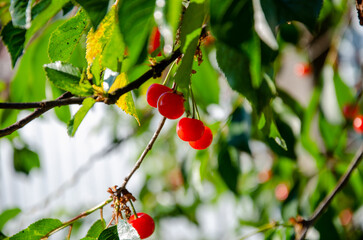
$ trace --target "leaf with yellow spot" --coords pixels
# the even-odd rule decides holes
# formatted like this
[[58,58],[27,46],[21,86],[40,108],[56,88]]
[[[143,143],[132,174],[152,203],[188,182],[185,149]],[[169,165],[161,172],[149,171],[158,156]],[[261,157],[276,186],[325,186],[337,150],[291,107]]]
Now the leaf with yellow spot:
[[[134,117],[140,126],[140,123],[136,110],[131,92],[128,92],[124,94],[117,100],[116,105],[128,114]],[[119,88],[123,87],[128,84],[128,80],[126,74],[123,72],[117,76],[114,82],[110,88],[108,92],[109,93],[113,92],[114,91]]]
[[96,59],[98,66],[102,67],[102,54],[105,47],[110,40],[115,26],[115,6],[113,6],[109,12],[99,25],[96,31],[92,28],[89,32],[87,36],[86,49],[86,59],[88,64],[87,71],[87,77],[92,78],[93,76],[91,72],[91,67]]

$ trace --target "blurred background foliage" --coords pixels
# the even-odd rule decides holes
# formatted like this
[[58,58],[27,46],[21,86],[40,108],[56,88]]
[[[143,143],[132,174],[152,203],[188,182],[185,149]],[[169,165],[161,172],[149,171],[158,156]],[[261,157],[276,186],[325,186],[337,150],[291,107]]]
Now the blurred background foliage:
[[[192,60],[193,74],[172,69],[172,75],[191,78],[192,87],[202,120],[211,128],[214,135],[213,145],[206,150],[196,152],[175,136],[176,121],[169,121],[140,170],[144,176],[134,194],[137,199],[137,208],[152,215],[160,227],[152,238],[173,239],[237,239],[273,221],[283,224],[256,235],[254,239],[293,239],[296,233],[288,220],[292,217],[309,217],[320,202],[334,187],[362,142],[362,134],[353,130],[352,121],[344,116],[342,110],[347,104],[357,104],[362,113],[363,29],[358,24],[354,3],[346,0],[302,1],[246,1],[234,0],[226,1],[211,0],[189,2],[197,10],[204,9],[208,14],[206,36],[201,42],[202,64]],[[0,75],[0,98],[2,102],[32,102],[57,98],[62,92],[47,81],[43,65],[50,63],[48,44],[52,33],[60,26],[76,14],[80,4],[87,12],[94,27],[100,23],[113,1],[99,1],[98,7],[107,11],[103,13],[87,5],[87,1],[34,1],[32,9],[39,9],[39,23],[46,23],[36,29],[26,27],[22,20],[24,16],[11,16],[9,9],[18,1],[0,0],[0,26],[4,30],[11,23],[20,30],[13,38],[25,35],[24,53],[17,61],[16,50],[9,50],[15,69]],[[129,56],[123,63],[122,69],[131,82],[149,69],[150,61],[159,61],[171,53],[185,2],[178,0],[137,1],[122,2],[118,13],[121,35]],[[325,214],[321,216],[308,235],[308,239],[363,239],[363,167],[359,166],[342,192],[337,195]],[[108,132],[112,142],[118,143],[125,136],[118,130],[120,123],[133,135],[127,141],[136,142],[135,152],[142,152],[144,140],[150,137],[160,116],[146,104],[145,95],[149,84],[163,82],[166,73],[160,78],[150,80],[132,93],[141,126],[133,119],[119,114],[116,107],[110,106],[103,112],[96,132]],[[6,140],[13,148],[14,170],[27,175],[36,168],[42,169],[37,151],[31,148],[18,131],[0,140],[0,147]],[[81,69],[86,69],[86,31],[81,36],[68,62]],[[0,125],[2,129],[14,123],[21,115],[19,110],[0,109]],[[152,31],[156,26],[161,32],[161,57],[147,51]],[[55,115],[45,115],[44,118],[57,117],[64,130],[71,117],[71,109],[67,106],[54,109]],[[0,203],[0,232],[4,227],[6,222],[21,213],[19,208],[6,209]],[[5,51],[3,43],[18,48],[16,41],[6,42],[3,30],[1,50]],[[199,19],[196,15],[188,16],[183,24],[188,25]],[[262,12],[267,22],[258,20]],[[53,8],[53,15],[43,13]],[[182,228],[168,226],[179,223]],[[15,26],[14,18],[20,19]]]

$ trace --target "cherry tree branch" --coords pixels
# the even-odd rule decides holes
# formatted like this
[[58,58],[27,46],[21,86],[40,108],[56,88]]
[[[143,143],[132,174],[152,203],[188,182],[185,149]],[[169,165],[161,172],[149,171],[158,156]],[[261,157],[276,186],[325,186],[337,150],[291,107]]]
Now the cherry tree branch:
[[[30,122],[36,118],[37,118],[46,112],[54,107],[55,106],[45,106],[47,107],[38,108],[32,113],[26,117],[12,125],[6,128],[0,130],[0,138],[10,134],[19,129],[23,127]],[[70,92],[67,92],[56,99],[59,100],[60,100],[69,98],[73,96]]]
[[[37,118],[49,110],[55,107],[73,104],[81,104],[85,98],[81,97],[70,98],[73,96],[71,93],[67,92],[55,100],[51,101],[38,102],[32,103],[0,103],[0,108],[14,109],[18,109],[37,108],[34,112],[23,119],[6,128],[0,130],[0,138],[9,135],[15,131],[23,127],[33,120]],[[109,95],[104,101],[107,104],[115,104],[118,99],[124,94],[140,87],[144,83],[151,78],[155,78],[160,76],[167,66],[173,62],[182,55],[180,49],[176,49],[170,57],[165,59],[154,65],[150,69],[137,79],[123,87],[118,89],[111,93]],[[92,97],[96,98],[95,96]]]
[[319,217],[324,214],[325,210],[327,209],[331,202],[337,194],[338,192],[342,190],[344,186],[348,181],[352,173],[359,165],[359,164],[363,157],[363,143],[355,155],[355,156],[351,162],[347,170],[343,176],[342,175],[332,192],[323,199],[315,210],[311,217],[306,220],[301,220],[296,223],[302,225],[302,229],[301,230],[297,232],[297,237],[295,238],[301,240],[305,239],[306,234],[309,228],[314,225],[314,224]]

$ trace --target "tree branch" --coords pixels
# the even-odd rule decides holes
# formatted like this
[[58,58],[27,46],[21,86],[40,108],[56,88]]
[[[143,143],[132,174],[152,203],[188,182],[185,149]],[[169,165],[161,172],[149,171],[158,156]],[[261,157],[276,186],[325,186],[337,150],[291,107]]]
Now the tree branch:
[[176,59],[182,55],[180,49],[178,49],[168,58],[163,60],[156,64],[149,70],[137,79],[124,87],[120,88],[109,94],[108,98],[104,101],[108,104],[113,104],[124,94],[134,89],[138,88],[149,79],[153,77],[153,78],[160,77],[162,73],[168,65],[175,61]]
[[318,207],[317,207],[312,215],[309,219],[305,220],[298,221],[297,223],[302,225],[302,227],[301,231],[297,232],[296,240],[297,239],[301,240],[305,239],[306,234],[309,228],[314,225],[314,224],[319,217],[324,214],[325,211],[333,199],[337,194],[344,186],[348,181],[352,173],[359,165],[359,164],[363,157],[363,143],[355,155],[355,156],[351,162],[347,170],[344,175],[340,178],[337,184],[331,193],[324,198],[320,203]]
[[358,15],[360,25],[362,25],[363,27],[363,1],[361,0],[356,0],[356,7]]
[[5,102],[0,102],[0,109],[20,109],[41,108],[48,108],[48,107],[52,108],[67,105],[77,104],[81,104],[85,98],[86,97],[73,97],[75,98],[58,99],[54,100],[37,102],[19,103],[8,102],[4,103]]
[[[19,129],[23,127],[30,122],[36,118],[40,116],[49,110],[53,108],[54,107],[47,106],[49,107],[38,108],[32,113],[26,117],[12,125],[6,128],[0,130],[0,138],[10,134]],[[69,98],[73,96],[70,92],[67,92],[65,93],[59,97],[58,97],[56,101],[58,100],[65,99]]]
[[[0,130],[0,138],[9,135],[15,131],[23,127],[30,122],[36,118],[37,118],[49,110],[57,106],[60,106],[74,104],[81,104],[85,98],[80,97],[78,98],[70,98],[73,96],[71,93],[67,92],[55,100],[51,101],[38,102],[32,103],[0,103],[0,108],[14,109],[18,109],[37,108],[34,112],[23,119],[8,127]],[[125,86],[114,91],[103,101],[107,104],[115,104],[118,99],[124,94],[139,87],[148,80],[153,77],[159,77],[168,65],[174,61],[183,54],[178,48],[169,58],[165,59],[154,65],[150,69],[137,79],[131,82]]]

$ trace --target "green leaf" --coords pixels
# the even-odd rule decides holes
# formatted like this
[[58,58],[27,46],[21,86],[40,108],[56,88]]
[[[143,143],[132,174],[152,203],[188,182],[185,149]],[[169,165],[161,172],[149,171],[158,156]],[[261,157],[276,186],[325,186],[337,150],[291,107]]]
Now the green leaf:
[[252,37],[253,23],[253,10],[252,1],[248,0],[232,0],[226,1],[214,0],[210,0],[210,21],[213,34],[218,40],[234,48],[239,48],[241,43],[248,41]]
[[260,2],[265,15],[266,19],[270,26],[273,31],[275,30],[277,25],[291,21],[299,21],[306,25],[311,31],[314,27],[316,22],[323,4],[323,0],[308,0],[310,1],[302,0],[264,0]]
[[132,66],[138,62],[142,62],[146,58],[147,54],[145,54],[148,40],[148,37],[151,30],[153,20],[153,16],[155,5],[155,1],[145,0],[135,0],[131,1],[119,1],[118,8],[118,19],[120,31],[124,39],[129,55],[130,65]]
[[203,51],[204,59],[202,63],[198,67],[198,64],[195,60],[193,63],[193,69],[197,72],[191,76],[192,86],[193,91],[195,99],[199,106],[201,106],[205,109],[210,104],[219,104],[219,92],[220,90],[218,77],[219,77],[218,73],[214,69],[207,57],[207,53]]
[[69,2],[65,4],[62,9],[63,13],[63,16],[70,12],[74,7],[73,3],[71,2]]
[[98,238],[102,231],[106,228],[106,224],[105,220],[98,219],[95,223],[94,223],[88,231],[86,237],[91,237]]
[[9,52],[11,56],[12,63],[12,67],[14,67],[17,61],[17,60],[23,53],[25,38],[26,30],[20,28],[14,27],[13,23],[9,22],[2,30],[1,32],[1,36],[3,41],[7,47]]
[[279,133],[275,136],[279,138],[276,142],[276,139],[270,137],[270,138],[266,140],[271,149],[280,156],[284,156],[289,158],[292,159],[296,159],[297,157],[294,149],[295,149],[296,140],[293,132],[291,128],[288,124],[276,117],[275,122],[278,132]]
[[344,136],[342,126],[339,124],[333,124],[329,122],[321,112],[320,111],[319,118],[319,129],[327,150],[330,151],[334,152],[334,150],[336,150],[339,143],[342,139]]
[[11,101],[16,102],[30,102],[41,101],[46,98],[45,93],[46,76],[44,70],[43,65],[49,62],[49,59],[47,53],[47,48],[51,32],[55,30],[63,21],[56,21],[48,26],[40,36],[35,39],[25,52],[19,63],[19,65],[15,75],[11,82],[10,93]]
[[57,62],[43,65],[44,66],[48,80],[52,82],[55,86],[63,90],[68,91],[75,95],[80,96],[89,96],[93,94],[93,89],[90,83],[86,80],[82,81],[81,77],[81,73],[79,69],[70,64],[57,61]]
[[108,8],[109,0],[76,0],[86,11],[92,23],[94,29],[97,29],[98,26],[104,17],[106,16]]
[[74,136],[79,126],[90,109],[92,108],[96,101],[92,98],[86,98],[82,103],[82,107],[79,109],[75,115],[70,121],[68,125],[68,135],[70,136]]
[[7,239],[7,235],[6,237],[1,231],[0,234],[0,240],[2,240]]
[[61,220],[55,219],[42,219],[32,224],[27,228],[9,238],[9,240],[39,240],[51,231],[61,226],[62,224]]
[[103,66],[110,69],[115,72],[119,71],[118,66],[119,66],[119,62],[122,62],[124,58],[125,44],[124,42],[119,28],[115,27],[113,30],[110,41],[107,43],[102,54],[102,62]]
[[344,105],[355,102],[355,98],[352,92],[351,88],[348,87],[341,78],[338,72],[335,71],[333,80],[334,80],[335,91],[337,99],[339,106],[340,109],[343,109]]
[[[56,115],[59,120],[66,124],[70,121],[71,117],[70,107],[68,106],[61,106],[63,107],[58,107],[54,108],[54,111]],[[51,86],[51,87],[53,99],[55,99],[64,93],[62,90],[52,85]]]
[[11,208],[13,209],[8,209],[3,211],[0,215],[0,231],[1,231],[6,223],[11,219],[17,216],[21,211],[19,208]]
[[85,12],[81,10],[77,14],[77,15],[70,19],[66,22],[57,28],[52,34],[49,41],[48,54],[51,61],[68,61],[70,58],[85,31],[88,24],[87,17]]
[[47,9],[47,7],[51,4],[51,0],[43,0],[41,1],[34,6],[31,11],[31,18],[33,19],[39,14],[46,9]]
[[229,189],[233,192],[237,194],[237,186],[239,173],[239,169],[236,165],[232,157],[227,145],[222,143],[222,147],[218,155],[218,171],[220,174],[223,180]]
[[192,66],[193,66],[194,57],[198,43],[205,14],[204,10],[205,6],[203,3],[199,4],[195,2],[191,2],[188,7],[183,18],[180,34],[181,50],[184,54],[182,61],[175,75],[174,81],[179,85],[177,87],[187,89],[190,83]]
[[58,12],[59,12],[66,3],[70,1],[71,0],[58,0],[56,1],[52,1],[50,5],[48,6],[46,11],[42,11],[42,12],[38,14],[32,22],[30,27],[27,31],[25,37],[25,46],[27,45],[33,36],[40,28],[44,27],[47,22]]
[[228,144],[235,147],[236,148],[241,151],[248,152],[246,153],[251,153],[250,146],[249,148],[249,143],[251,124],[251,119],[249,114],[241,107],[237,107],[235,111],[233,112],[229,126],[228,140]]
[[21,28],[26,29],[30,27],[31,15],[31,6],[32,0],[11,0],[9,9],[12,19],[13,26]]
[[98,240],[119,240],[117,228],[117,226],[113,226],[108,228],[103,231],[102,232],[99,237]]
[[14,148],[14,154],[13,159],[14,169],[18,172],[22,172],[28,175],[32,169],[40,167],[40,163],[38,154],[25,147],[21,149]]
[[240,93],[248,99],[252,105],[258,112],[262,111],[264,107],[268,106],[275,95],[275,90],[272,82],[270,85],[271,81],[265,73],[265,79],[257,89],[253,87],[251,77],[249,73],[250,68],[250,64],[248,56],[244,53],[228,46],[224,44],[217,44],[217,61],[220,68],[223,72],[230,86],[235,90]]

